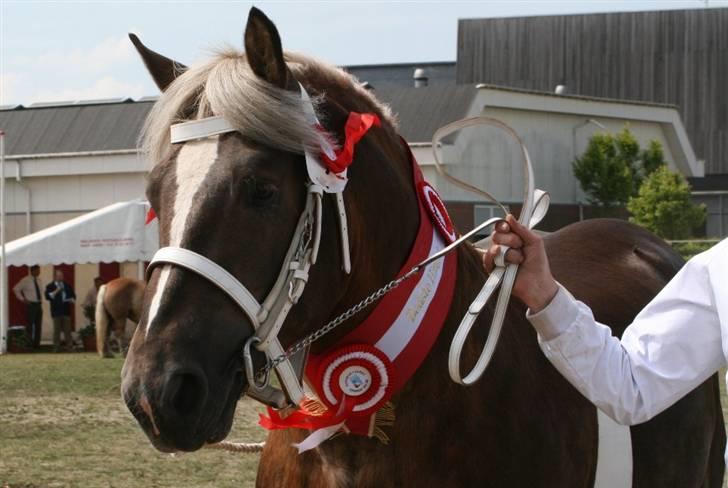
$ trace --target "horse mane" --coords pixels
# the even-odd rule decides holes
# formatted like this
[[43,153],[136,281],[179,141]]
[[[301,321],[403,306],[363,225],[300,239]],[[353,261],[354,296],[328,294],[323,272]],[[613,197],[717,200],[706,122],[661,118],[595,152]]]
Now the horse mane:
[[[222,116],[242,134],[259,143],[302,155],[304,149],[318,152],[324,139],[336,139],[309,125],[304,117],[303,103],[298,92],[281,89],[260,78],[252,72],[243,52],[228,47],[214,52],[212,58],[181,73],[161,96],[148,115],[140,139],[142,150],[156,163],[166,160],[171,150],[169,129],[171,125],[187,120],[216,116]],[[395,128],[396,123],[388,106],[380,102],[351,75],[338,68],[302,54],[287,52],[284,57],[294,77],[309,90],[315,107],[320,106],[323,94],[329,94],[348,110],[374,112]]]

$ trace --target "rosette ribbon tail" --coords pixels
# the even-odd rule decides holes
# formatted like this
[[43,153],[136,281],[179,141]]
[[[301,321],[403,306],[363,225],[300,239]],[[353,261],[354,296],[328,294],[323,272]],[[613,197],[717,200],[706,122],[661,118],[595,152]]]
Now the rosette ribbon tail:
[[344,395],[339,404],[339,408],[336,413],[313,416],[303,412],[297,411],[283,419],[276,411],[269,408],[269,418],[261,414],[259,424],[268,430],[275,430],[293,428],[307,429],[314,431],[300,443],[294,443],[293,447],[297,448],[299,454],[317,447],[337,433],[344,425],[353,412],[356,402],[354,398]]

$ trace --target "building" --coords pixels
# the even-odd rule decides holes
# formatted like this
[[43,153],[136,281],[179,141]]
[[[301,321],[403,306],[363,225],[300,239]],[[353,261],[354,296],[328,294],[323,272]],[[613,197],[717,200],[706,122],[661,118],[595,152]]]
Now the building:
[[710,210],[706,231],[709,236],[726,236],[728,213],[719,203],[728,193],[725,176],[728,172],[728,63],[728,8],[703,8],[703,9],[486,19],[463,19],[458,22],[457,84],[484,83],[551,92],[560,84],[567,94],[670,104],[677,106],[698,159],[704,161],[707,182],[691,181],[696,188],[711,187],[713,193],[696,195],[696,199],[708,204]]
[[[398,114],[401,134],[409,143],[426,176],[442,194],[461,232],[498,213],[498,209],[447,183],[435,170],[431,140],[436,129],[452,121],[478,115],[493,117],[508,123],[520,134],[534,161],[537,186],[551,193],[552,207],[541,228],[549,231],[591,215],[571,170],[572,159],[583,151],[591,134],[601,130],[619,131],[626,123],[642,145],[655,138],[661,143],[670,166],[691,179],[711,209],[710,235],[728,229],[728,204],[716,191],[728,190],[717,178],[706,184],[702,160],[714,173],[723,167],[714,159],[723,149],[694,132],[703,145],[694,153],[689,135],[697,126],[683,127],[684,108],[673,103],[706,103],[704,98],[651,99],[642,92],[615,88],[626,74],[606,84],[604,92],[588,93],[589,83],[577,77],[587,61],[568,61],[544,48],[553,40],[555,51],[565,47],[555,41],[563,31],[575,36],[575,27],[564,27],[575,19],[590,27],[611,17],[572,16],[561,18],[503,19],[460,21],[458,62],[355,66],[347,68]],[[6,131],[7,239],[12,240],[115,202],[143,198],[148,163],[137,151],[137,137],[155,96],[135,101],[127,99],[42,104],[0,108],[0,128]],[[515,211],[522,200],[522,168],[516,145],[492,129],[469,129],[442,142],[443,163],[451,174],[488,190]],[[139,276],[139,263],[108,263],[96,265],[59,265],[82,297],[94,277]],[[689,11],[656,17],[671,25],[673,15],[706,22],[699,14]],[[11,324],[22,322],[22,306],[10,296]],[[606,31],[593,28],[597,36],[621,27],[625,14],[617,14]],[[725,109],[722,117],[713,118],[709,129],[725,135]],[[22,267],[9,268],[10,285],[28,272]],[[705,44],[711,53],[724,48],[725,33],[714,42]],[[52,267],[45,266],[40,277],[46,282],[52,277]],[[566,94],[554,95],[554,84],[566,84]],[[570,58],[595,52],[569,49]],[[725,97],[715,92],[716,105],[725,107]],[[579,38],[584,43],[589,31],[583,28]],[[656,33],[653,48],[663,50]],[[77,324],[82,324],[80,307],[76,308]],[[550,61],[536,60],[539,55],[551,56]],[[494,38],[500,41],[500,50],[493,47]],[[705,88],[713,94],[713,84]],[[608,62],[619,62],[614,56]]]

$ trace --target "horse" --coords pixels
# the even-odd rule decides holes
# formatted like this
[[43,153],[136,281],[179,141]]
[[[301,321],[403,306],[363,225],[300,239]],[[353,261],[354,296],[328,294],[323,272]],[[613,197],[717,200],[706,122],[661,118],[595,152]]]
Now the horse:
[[[160,222],[160,245],[189,249],[220,266],[260,303],[272,289],[308,200],[306,150],[321,148],[321,130],[340,147],[347,142],[345,125],[352,113],[375,113],[381,121],[357,142],[344,194],[351,268],[346,273],[336,198],[322,197],[319,256],[311,267],[304,292],[292,308],[276,338],[286,350],[396,277],[410,254],[423,220],[410,152],[398,135],[396,121],[390,110],[346,72],[303,55],[283,51],[277,28],[260,10],[252,8],[244,32],[245,53],[225,49],[204,64],[189,68],[147,48],[133,34],[131,38],[162,94],[145,123],[144,146],[153,162],[146,193]],[[420,365],[390,401],[394,414],[379,436],[356,435],[345,430],[300,455],[295,448],[311,434],[306,428],[271,429],[259,461],[258,487],[438,486],[527,487],[593,487],[598,455],[598,411],[548,363],[525,316],[525,306],[514,298],[509,304],[501,339],[486,373],[469,388],[452,382],[447,372],[448,351],[459,322],[487,278],[477,251],[470,245],[457,247],[454,290],[443,325]],[[240,395],[253,394],[260,376],[249,376],[246,361],[262,362],[260,356],[241,357],[255,331],[253,321],[218,285],[185,267],[166,262],[150,267],[140,322],[131,342],[122,372],[122,398],[154,447],[162,452],[193,451],[227,437]],[[663,240],[625,221],[592,220],[571,225],[544,238],[554,275],[563,285],[592,308],[598,320],[612,325],[617,336],[684,263]],[[631,428],[633,487],[719,487],[723,477],[725,436],[716,374],[654,419]],[[181,121],[214,120],[219,115],[236,127],[234,132],[212,133],[201,139],[171,144],[170,129]],[[369,318],[372,306],[351,314],[340,326],[310,344],[310,357],[320,357]],[[487,306],[463,351],[463,368],[472,367],[488,334],[493,306]],[[301,115],[304,105],[299,82],[310,96],[322,126],[315,128]],[[362,375],[348,376],[342,387],[355,394]],[[291,407],[279,416],[293,416],[304,411]]]
[[119,350],[123,352],[125,348],[126,324],[127,318],[137,324],[139,320],[141,313],[145,282],[128,278],[122,277],[110,281],[100,287],[97,296],[95,312],[95,320],[97,349],[101,357],[114,357],[109,348],[108,332],[110,327],[120,342]]

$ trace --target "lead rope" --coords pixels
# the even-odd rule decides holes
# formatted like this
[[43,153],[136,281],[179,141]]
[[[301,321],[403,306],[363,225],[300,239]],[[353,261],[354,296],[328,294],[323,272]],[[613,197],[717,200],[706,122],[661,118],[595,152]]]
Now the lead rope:
[[221,450],[238,453],[249,454],[262,452],[266,442],[252,443],[247,443],[226,441],[222,441],[214,444],[206,444],[203,448],[214,450]]

